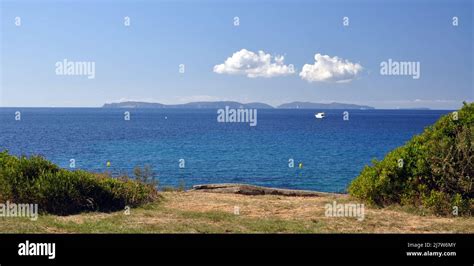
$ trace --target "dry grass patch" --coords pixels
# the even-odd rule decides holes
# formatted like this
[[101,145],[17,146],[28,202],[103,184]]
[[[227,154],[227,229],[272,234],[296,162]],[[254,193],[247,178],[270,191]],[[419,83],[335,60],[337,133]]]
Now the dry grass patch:
[[[125,215],[124,211],[109,213],[85,213],[67,216],[42,215],[35,221],[19,218],[0,218],[0,232],[9,233],[17,232],[22,233],[176,233],[434,233],[461,232],[474,233],[474,217],[467,217],[447,218],[421,214],[398,207],[393,207],[381,209],[365,206],[365,218],[362,222],[353,217],[325,217],[325,205],[334,201],[338,203],[360,203],[347,195],[334,194],[317,197],[290,197],[269,195],[259,196],[252,196],[233,194],[210,193],[194,191],[192,192],[163,192],[161,201],[130,210],[130,215]],[[234,215],[234,206],[238,206],[240,210],[240,215]]]

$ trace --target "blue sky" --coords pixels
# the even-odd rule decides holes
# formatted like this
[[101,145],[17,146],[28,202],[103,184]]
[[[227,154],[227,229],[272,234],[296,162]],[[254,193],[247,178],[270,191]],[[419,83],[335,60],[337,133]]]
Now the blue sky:
[[[348,1],[188,1],[41,1],[1,1],[1,77],[0,106],[71,107],[97,107],[108,101],[139,100],[166,103],[179,103],[204,100],[234,100],[242,102],[263,102],[275,105],[291,101],[338,102],[365,104],[380,108],[429,107],[439,109],[457,109],[463,100],[474,101],[473,60],[473,1]],[[389,76],[380,74],[380,63],[389,59],[397,61],[420,62],[420,79],[414,79],[410,76]],[[57,75],[55,63],[62,60],[95,62],[95,78]],[[229,63],[257,59],[242,69],[236,69],[224,63],[231,57]],[[313,79],[309,81],[301,76],[304,64],[308,66]],[[315,64],[315,54],[326,56],[326,64]],[[259,50],[270,59],[270,65],[260,61]],[[452,25],[452,16],[460,18],[458,27]],[[124,16],[130,17],[130,27],[124,26]],[[15,26],[15,17],[21,17],[21,26]],[[185,73],[179,73],[179,64],[185,64]],[[349,17],[349,26],[343,26],[344,16]],[[234,26],[235,16],[239,17],[240,26]],[[291,64],[295,67],[291,74],[286,68]],[[330,71],[346,67],[338,74]],[[270,71],[268,75],[260,74],[262,69]],[[281,64],[276,62],[281,56],[285,56]],[[249,78],[249,72],[258,74]],[[221,71],[215,71],[219,64]]]

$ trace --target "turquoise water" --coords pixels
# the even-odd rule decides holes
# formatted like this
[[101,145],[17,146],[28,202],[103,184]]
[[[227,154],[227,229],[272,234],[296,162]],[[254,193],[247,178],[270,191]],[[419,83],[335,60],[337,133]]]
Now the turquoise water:
[[[151,165],[161,185],[176,185],[183,181],[189,187],[196,184],[208,183],[236,182],[284,188],[306,189],[333,192],[344,192],[347,186],[373,158],[381,158],[392,149],[401,145],[449,111],[417,110],[349,110],[349,121],[343,121],[342,110],[326,111],[326,118],[320,121],[314,118],[315,110],[258,110],[258,125],[251,128],[248,123],[217,123],[216,110],[139,109],[131,110],[131,121],[124,121],[124,109],[78,108],[0,108],[0,149],[7,149],[13,154],[39,154],[67,169],[71,158],[75,160],[76,168],[99,172],[110,171],[115,175],[122,173],[131,173],[135,166]],[[21,111],[21,121],[15,121],[15,111]],[[294,159],[295,167],[289,168],[289,159]],[[184,168],[180,168],[180,159],[184,159]],[[112,164],[109,168],[106,164],[107,160]]]

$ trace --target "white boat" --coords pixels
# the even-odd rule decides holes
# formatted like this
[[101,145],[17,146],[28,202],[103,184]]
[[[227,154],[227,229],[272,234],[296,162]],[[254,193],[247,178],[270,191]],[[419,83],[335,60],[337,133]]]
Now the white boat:
[[315,114],[315,116],[317,119],[321,119],[325,117],[325,113],[324,112],[320,112],[320,113]]

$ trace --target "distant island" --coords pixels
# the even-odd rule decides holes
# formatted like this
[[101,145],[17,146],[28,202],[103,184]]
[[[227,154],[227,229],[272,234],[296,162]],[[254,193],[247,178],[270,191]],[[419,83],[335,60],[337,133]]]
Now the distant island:
[[341,109],[357,109],[361,110],[368,109],[375,109],[374,107],[361,105],[340,103],[332,102],[334,103],[322,103],[300,102],[285,103],[276,107],[263,103],[256,102],[250,103],[241,103],[233,101],[200,102],[194,102],[183,104],[166,105],[166,104],[146,102],[132,101],[125,101],[127,102],[107,103],[102,106],[102,108],[147,108],[160,109],[158,108],[167,109],[215,109],[224,108],[227,106],[230,108],[246,108],[269,109]]
[[322,103],[302,102],[293,102],[289,103],[286,103],[278,106],[277,108],[282,109],[376,109],[373,107],[369,106],[352,104],[340,103],[332,102],[334,103]]

